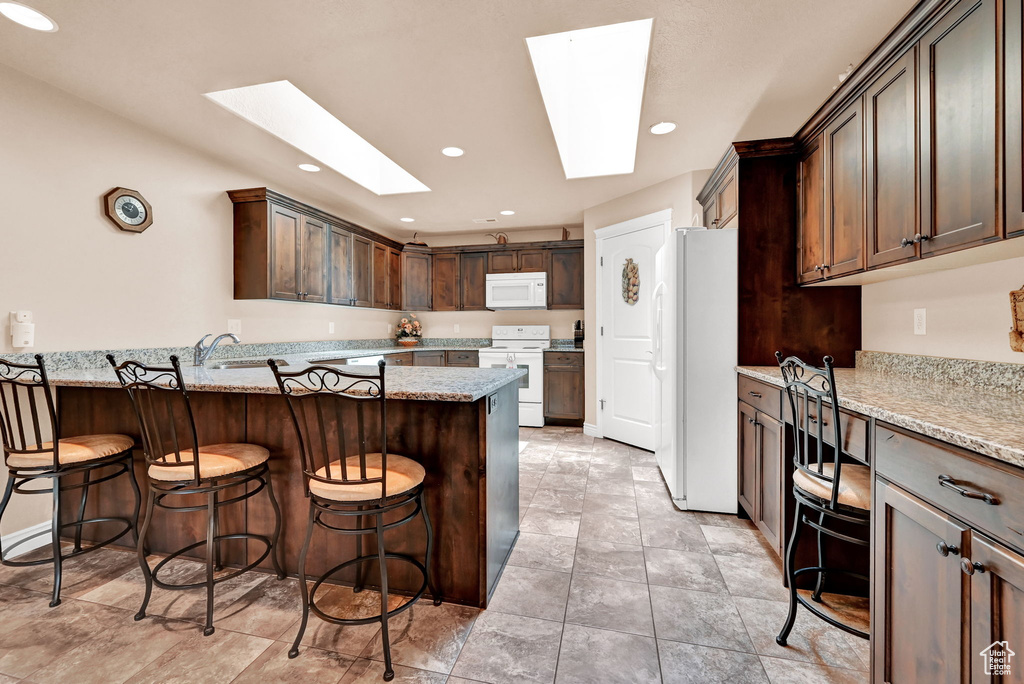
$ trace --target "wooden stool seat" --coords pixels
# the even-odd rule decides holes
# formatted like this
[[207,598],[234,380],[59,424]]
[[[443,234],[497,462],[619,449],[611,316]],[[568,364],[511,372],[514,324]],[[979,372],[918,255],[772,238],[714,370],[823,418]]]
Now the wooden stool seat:
[[[59,439],[59,465],[67,465],[97,460],[125,452],[133,448],[134,440],[130,437],[120,434],[100,434]],[[7,466],[13,468],[35,468],[53,466],[53,441],[44,443],[36,447],[39,450],[32,453],[11,453],[7,459]]]
[[[198,447],[199,471],[200,479],[210,479],[248,470],[269,460],[270,453],[268,449],[258,445],[243,443],[224,443]],[[173,465],[175,461],[175,453],[167,454],[163,463],[155,463],[149,466],[148,474],[151,479],[172,482],[193,480],[195,473],[194,467],[191,462],[194,458],[192,450],[181,450],[182,465]]]
[[[871,482],[870,467],[851,464],[843,464],[840,471],[839,493],[837,499],[838,504],[867,511],[871,509]],[[794,486],[809,494],[825,501],[831,500],[834,463],[822,463],[822,474],[830,480],[817,478],[799,468],[794,472],[793,479]],[[808,467],[817,473],[817,464],[812,463]]]
[[[387,458],[387,470],[385,499],[406,493],[421,484],[425,477],[425,469],[417,462],[409,458],[389,452]],[[309,488],[311,493],[322,498],[334,501],[355,502],[381,499],[381,482],[372,482],[364,484],[330,483],[310,479]],[[365,476],[369,479],[381,478],[381,453],[366,454],[366,463]],[[331,475],[336,478],[341,476],[341,462],[340,458],[314,472],[316,477],[328,478],[328,467]],[[360,459],[359,454],[346,458],[346,470],[349,478],[360,478]]]

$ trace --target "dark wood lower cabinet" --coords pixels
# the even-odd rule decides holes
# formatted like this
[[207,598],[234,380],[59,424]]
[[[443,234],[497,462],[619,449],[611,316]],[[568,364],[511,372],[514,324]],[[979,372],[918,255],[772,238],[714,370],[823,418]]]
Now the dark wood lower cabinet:
[[446,365],[445,356],[445,351],[417,351],[413,353],[413,366],[427,366],[442,367]]
[[757,445],[756,410],[741,400],[738,404],[738,502],[749,517],[754,520],[755,511],[757,472],[756,468],[757,454]]
[[446,352],[446,366],[472,367],[474,368],[479,367],[479,352],[476,350],[450,350]]
[[549,351],[544,353],[544,412],[545,422],[582,426],[584,418],[584,377],[583,354],[571,352],[553,352]]
[[[1001,681],[1024,681],[1024,651],[1020,650],[1024,640],[1024,555],[972,532],[970,562],[975,571],[970,577],[970,652],[972,663],[970,668],[971,682],[1000,681],[986,671],[986,659],[981,653],[992,647],[996,651],[1019,650],[1020,656],[1008,659],[1009,672]],[[997,642],[1005,642],[1005,647],[998,646]],[[989,654],[993,659],[999,655]]]
[[785,432],[780,421],[762,412],[757,412],[755,417],[757,435],[756,442],[756,479],[755,490],[756,496],[754,522],[774,550],[781,555],[783,551],[785,520],[784,516],[785,504],[785,493],[783,489],[784,447]]

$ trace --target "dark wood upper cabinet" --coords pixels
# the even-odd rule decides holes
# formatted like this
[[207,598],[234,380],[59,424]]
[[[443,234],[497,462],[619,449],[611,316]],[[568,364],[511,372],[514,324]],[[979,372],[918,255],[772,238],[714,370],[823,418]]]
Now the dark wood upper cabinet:
[[996,49],[997,41],[996,0],[960,0],[920,41],[919,65],[921,157],[921,254],[928,255],[952,251],[1000,237],[1002,232],[997,222],[997,208],[1000,196],[997,171],[999,111],[996,86]]
[[486,298],[485,285],[488,268],[489,252],[468,252],[460,254],[460,297],[462,310],[486,310]]
[[518,272],[546,272],[548,269],[548,260],[549,250],[545,249],[532,249],[528,250],[518,250]]
[[1005,235],[1009,237],[1024,235],[1024,13],[1021,0],[1006,0],[1004,4],[1005,9],[1004,98],[1005,120]]
[[403,281],[402,252],[392,247],[388,251],[389,297],[389,304],[388,308],[395,310],[401,309],[403,304]]
[[[961,572],[960,560],[969,543],[967,529],[925,502],[882,480],[876,480],[872,513],[874,557],[872,618],[873,682],[892,684],[919,682],[961,684],[961,676],[961,653],[962,583],[965,577]],[[938,550],[939,543],[956,548],[943,557]]]
[[360,235],[353,235],[352,261],[353,265],[352,272],[354,306],[371,307],[373,303],[373,270],[374,242]]
[[460,254],[438,254],[433,257],[432,302],[432,311],[454,311],[460,309]]
[[352,281],[352,234],[344,229],[331,225],[328,237],[329,269],[329,296],[328,301],[333,304],[350,305],[354,304]]
[[822,279],[826,255],[824,209],[824,152],[821,136],[811,143],[798,163],[798,217],[797,264],[798,280],[803,283]]
[[270,214],[270,298],[298,300],[300,290],[300,261],[299,248],[302,218],[299,213],[290,209],[271,204],[269,208]]
[[518,252],[514,250],[506,250],[508,251],[489,252],[487,273],[510,273],[517,272],[518,268]]
[[550,309],[584,309],[584,303],[583,248],[574,248],[572,249],[556,249],[550,251],[550,264],[548,288],[548,305]]
[[835,277],[862,270],[864,262],[864,161],[862,100],[858,99],[826,128],[824,141],[826,154],[825,175],[826,257],[824,269],[826,277]]
[[738,169],[734,167],[732,171],[723,181],[717,190],[715,196],[715,205],[717,209],[717,213],[713,220],[714,227],[721,228],[733,227],[730,222],[738,215]]
[[718,217],[718,213],[717,202],[712,197],[704,207],[703,216],[703,226],[710,228],[717,227]]
[[372,272],[372,304],[373,308],[387,309],[390,304],[390,296],[388,247],[379,243],[373,243]]
[[300,297],[302,301],[326,303],[328,294],[328,236],[329,226],[324,222],[315,218],[303,216],[302,221],[300,248],[300,282],[301,286]]
[[411,311],[431,311],[432,297],[432,257],[429,253],[413,252],[403,252],[402,256],[404,273],[404,292],[403,309]]
[[916,49],[912,48],[871,85],[865,95],[866,151],[866,235],[867,267],[874,267],[900,263],[916,255],[915,235],[919,232],[917,204],[917,164]]

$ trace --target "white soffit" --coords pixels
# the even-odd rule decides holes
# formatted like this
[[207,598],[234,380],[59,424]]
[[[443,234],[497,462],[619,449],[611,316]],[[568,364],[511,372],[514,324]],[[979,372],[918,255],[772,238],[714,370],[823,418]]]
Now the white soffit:
[[377,149],[303,92],[287,80],[278,81],[207,93],[207,97],[238,116],[261,128],[326,165],[379,196],[404,193],[429,192],[429,188]]
[[640,20],[527,38],[527,44],[564,170],[567,179],[626,174],[634,172],[637,142],[653,19]]

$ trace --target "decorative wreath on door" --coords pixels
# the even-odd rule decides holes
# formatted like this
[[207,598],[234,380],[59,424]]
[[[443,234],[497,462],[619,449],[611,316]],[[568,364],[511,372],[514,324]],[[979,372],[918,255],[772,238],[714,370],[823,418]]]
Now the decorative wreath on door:
[[635,305],[638,300],[640,284],[639,271],[638,264],[634,262],[632,258],[627,258],[624,264],[622,274],[622,296],[625,302],[630,305]]
[[1020,290],[1010,291],[1010,300],[1013,319],[1013,329],[1009,334],[1011,350],[1019,352],[1024,352],[1024,285]]

